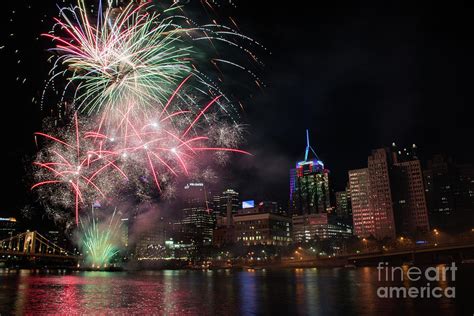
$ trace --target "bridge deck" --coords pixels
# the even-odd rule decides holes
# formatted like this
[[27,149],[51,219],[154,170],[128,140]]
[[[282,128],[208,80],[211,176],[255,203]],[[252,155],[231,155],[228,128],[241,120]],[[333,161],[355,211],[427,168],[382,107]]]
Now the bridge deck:
[[64,255],[55,254],[41,253],[30,253],[18,251],[16,251],[0,250],[0,256],[5,255],[23,257],[39,257],[37,258],[45,257],[49,258],[68,259],[72,259],[76,260],[81,258],[80,256]]
[[377,251],[379,252],[368,253],[350,256],[349,255],[348,260],[367,259],[379,257],[388,257],[392,256],[412,254],[421,253],[438,252],[451,250],[471,248],[474,248],[474,243],[467,244],[461,244],[445,245],[433,247],[415,248],[397,251],[387,252],[383,252]]

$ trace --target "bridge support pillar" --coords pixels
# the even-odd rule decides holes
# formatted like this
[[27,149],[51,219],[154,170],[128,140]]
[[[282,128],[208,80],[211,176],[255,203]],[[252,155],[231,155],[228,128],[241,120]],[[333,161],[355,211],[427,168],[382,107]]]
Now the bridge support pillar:
[[23,252],[26,253],[35,253],[35,247],[36,239],[35,232],[28,232],[25,234],[25,238],[23,246]]

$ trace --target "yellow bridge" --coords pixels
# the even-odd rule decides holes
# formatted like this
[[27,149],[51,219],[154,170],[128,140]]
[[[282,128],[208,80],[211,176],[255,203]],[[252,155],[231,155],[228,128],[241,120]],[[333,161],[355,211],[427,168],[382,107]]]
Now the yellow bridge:
[[72,260],[79,259],[79,257],[67,251],[49,240],[36,231],[29,231],[1,240],[0,241],[0,258],[22,257],[38,258],[74,259]]

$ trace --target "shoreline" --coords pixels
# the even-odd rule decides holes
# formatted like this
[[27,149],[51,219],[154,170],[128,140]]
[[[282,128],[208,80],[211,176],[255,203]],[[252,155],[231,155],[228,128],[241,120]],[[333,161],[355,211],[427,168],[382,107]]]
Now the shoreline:
[[[175,267],[169,266],[163,267],[155,266],[127,268],[128,267],[115,267],[103,269],[88,268],[66,267],[0,267],[0,270],[18,271],[23,270],[35,271],[39,273],[53,271],[76,272],[131,272],[154,271],[219,271],[223,270],[238,271],[280,270],[295,269],[332,269],[336,268],[345,269],[353,269],[369,267],[375,267],[377,266],[372,264],[356,265],[303,265],[294,264],[290,265],[286,264],[274,264],[272,265],[237,265],[225,267]],[[462,267],[470,267],[474,266],[474,262],[468,262],[456,262]],[[442,264],[448,264],[451,262],[445,262],[441,263],[425,263],[416,266],[434,266]],[[405,263],[404,265],[413,265]]]

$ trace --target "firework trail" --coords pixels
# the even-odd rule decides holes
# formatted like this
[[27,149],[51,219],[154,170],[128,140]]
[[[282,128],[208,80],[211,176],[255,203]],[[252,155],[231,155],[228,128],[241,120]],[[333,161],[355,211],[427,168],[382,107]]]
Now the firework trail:
[[44,202],[75,210],[76,226],[79,222],[81,208],[95,200],[110,201],[115,197],[131,193],[137,196],[146,196],[145,191],[151,187],[161,197],[172,195],[174,180],[182,176],[213,178],[209,157],[222,164],[231,153],[250,154],[237,148],[242,141],[242,126],[238,124],[232,103],[221,90],[216,80],[200,67],[203,55],[220,73],[223,65],[229,65],[248,72],[259,86],[264,85],[252,71],[231,60],[225,59],[219,50],[218,58],[208,57],[202,43],[217,49],[219,43],[242,51],[252,62],[261,63],[256,56],[240,42],[248,42],[258,48],[260,44],[228,27],[216,23],[200,25],[184,15],[183,7],[176,1],[168,8],[159,10],[147,2],[137,5],[132,1],[124,7],[102,9],[100,1],[97,15],[94,19],[82,0],[78,0],[77,7],[62,8],[54,30],[48,35],[56,45],[57,58],[51,71],[51,86],[55,79],[64,76],[68,79],[63,92],[62,105],[72,89],[73,96],[70,104],[73,123],[64,129],[35,133],[35,141],[41,140],[41,148],[34,163],[36,183],[30,188],[38,191]]
[[[217,142],[213,139],[216,124],[203,121],[206,113],[218,99],[217,96],[198,112],[194,113],[188,110],[180,110],[151,118],[135,121],[124,114],[121,122],[127,126],[123,128],[117,127],[117,130],[126,130],[126,134],[121,138],[113,137],[114,154],[125,160],[130,159],[136,164],[143,165],[144,162],[152,176],[157,189],[161,191],[161,187],[158,179],[160,173],[167,173],[174,176],[183,175],[189,175],[190,166],[205,152],[219,152],[249,154],[249,153],[231,146],[235,144],[231,139],[233,135],[227,134],[227,142],[223,143]],[[98,133],[92,133],[87,136],[104,139],[108,136]]]
[[35,162],[33,163],[36,168],[35,176],[39,181],[32,186],[31,189],[39,189],[45,186],[54,186],[42,194],[47,196],[54,197],[59,200],[74,201],[76,225],[79,219],[79,203],[86,203],[86,194],[88,199],[93,198],[106,198],[105,189],[110,190],[111,186],[105,186],[101,189],[96,181],[97,177],[103,174],[110,175],[109,169],[113,169],[119,173],[123,178],[127,179],[126,175],[117,165],[111,156],[104,153],[100,150],[101,144],[98,142],[99,150],[95,150],[92,143],[87,143],[81,133],[77,116],[78,115],[74,115],[73,134],[68,131],[65,134],[66,139],[62,139],[49,134],[38,132],[34,136],[43,138],[51,143],[49,146],[45,146],[44,150],[39,153]]
[[[193,84],[189,86],[190,94],[197,94],[207,98],[222,95],[220,102],[225,100],[229,101],[216,82],[202,70],[200,58],[204,56],[220,72],[219,64],[231,65],[249,73],[259,86],[263,85],[259,78],[249,69],[232,60],[208,57],[208,50],[204,49],[202,43],[215,47],[216,43],[223,43],[245,53],[257,63],[256,55],[242,45],[239,41],[247,41],[255,45],[260,44],[228,27],[214,23],[201,26],[189,18],[181,14],[182,6],[175,2],[169,7],[159,11],[149,3],[145,2],[137,6],[131,2],[123,8],[107,8],[98,14],[97,18],[91,18],[83,1],[79,0],[77,7],[62,8],[56,26],[50,34],[44,34],[56,43],[54,50],[58,55],[52,70],[52,80],[63,73],[69,80],[63,93],[71,89],[75,92],[73,102],[78,110],[90,115],[100,113],[106,123],[114,120],[117,109],[124,112],[131,102],[135,111],[153,112],[165,108],[176,86],[186,78],[192,78]],[[63,65],[67,66],[65,70],[57,71]],[[188,102],[194,98],[187,96]]]
[[119,228],[121,223],[119,219],[115,217],[116,212],[114,211],[108,222],[104,220],[99,220],[94,211],[94,207],[92,207],[91,216],[83,220],[81,218],[80,241],[80,246],[85,258],[87,264],[94,268],[106,268],[110,263],[114,256],[118,254],[120,250],[119,243]]
[[[66,139],[39,132],[35,136],[44,138],[51,143],[40,152],[34,164],[38,169],[36,173],[37,182],[31,189],[48,187],[48,192],[41,192],[67,207],[70,200],[74,200],[76,223],[78,223],[80,205],[86,205],[95,199],[110,199],[112,194],[123,191],[124,187],[131,187],[133,182],[141,182],[144,177],[149,178],[159,192],[163,190],[160,179],[176,178],[182,175],[189,176],[196,163],[208,152],[216,154],[222,153],[250,154],[233,146],[239,143],[240,131],[238,126],[227,125],[215,114],[206,116],[219,97],[215,97],[198,111],[186,110],[177,110],[163,111],[152,118],[148,117],[140,118],[129,115],[133,111],[132,106],[124,113],[120,112],[121,119],[114,130],[125,132],[121,134],[107,134],[99,129],[82,131],[76,114],[74,115],[73,134],[68,129],[64,134]],[[101,125],[89,120],[91,127]],[[169,109],[174,107],[170,101]]]

